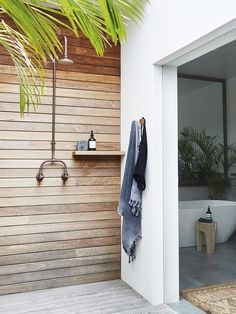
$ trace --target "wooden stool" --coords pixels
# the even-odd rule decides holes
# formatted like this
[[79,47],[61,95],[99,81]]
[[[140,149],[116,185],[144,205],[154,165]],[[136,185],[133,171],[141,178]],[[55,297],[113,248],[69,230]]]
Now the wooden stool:
[[195,231],[196,239],[197,251],[202,251],[202,239],[203,233],[205,234],[206,242],[206,251],[208,255],[212,255],[214,253],[215,247],[216,230],[217,226],[216,222],[210,223],[195,222]]

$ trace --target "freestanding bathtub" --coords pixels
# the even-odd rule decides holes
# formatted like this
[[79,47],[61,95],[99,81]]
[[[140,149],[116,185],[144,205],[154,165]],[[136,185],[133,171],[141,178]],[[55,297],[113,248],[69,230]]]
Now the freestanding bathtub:
[[204,217],[208,206],[210,206],[213,217],[213,221],[217,222],[217,228],[216,243],[222,243],[228,240],[235,230],[236,228],[236,202],[229,201],[213,200],[195,200],[191,201],[179,201],[179,246],[182,247],[195,246],[195,232],[194,227],[195,223],[200,217]]

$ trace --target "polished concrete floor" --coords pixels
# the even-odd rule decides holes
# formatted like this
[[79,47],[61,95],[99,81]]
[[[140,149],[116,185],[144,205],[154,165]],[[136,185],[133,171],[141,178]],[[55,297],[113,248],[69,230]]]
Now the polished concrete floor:
[[236,236],[234,235],[228,242],[221,244],[216,244],[216,249],[214,255],[210,256],[206,255],[205,248],[204,246],[202,252],[197,252],[195,247],[180,248],[180,290],[186,288],[191,288],[203,286],[208,285],[225,283],[227,282],[236,281]]
[[206,313],[197,308],[190,303],[185,300],[186,299],[181,299],[179,302],[168,304],[170,307],[176,311],[176,313],[181,314],[202,314]]

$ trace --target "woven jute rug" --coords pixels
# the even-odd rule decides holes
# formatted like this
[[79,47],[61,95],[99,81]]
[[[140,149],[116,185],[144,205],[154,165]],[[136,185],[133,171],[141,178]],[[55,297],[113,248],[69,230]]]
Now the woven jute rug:
[[181,295],[188,301],[194,305],[207,313],[212,314],[236,314],[236,282],[231,282],[231,283],[216,285],[200,287],[201,288],[185,289],[181,291]]

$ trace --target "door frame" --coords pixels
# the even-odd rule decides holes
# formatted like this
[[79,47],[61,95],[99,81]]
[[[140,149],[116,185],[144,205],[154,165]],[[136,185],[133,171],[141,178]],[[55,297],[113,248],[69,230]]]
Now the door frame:
[[163,299],[164,303],[176,302],[179,298],[179,256],[178,225],[178,134],[178,129],[177,120],[178,116],[177,85],[177,67],[197,58],[228,43],[232,41],[236,40],[236,20],[233,20],[202,37],[177,51],[154,63],[154,71],[162,68],[162,100],[163,144],[163,215],[163,269]]

